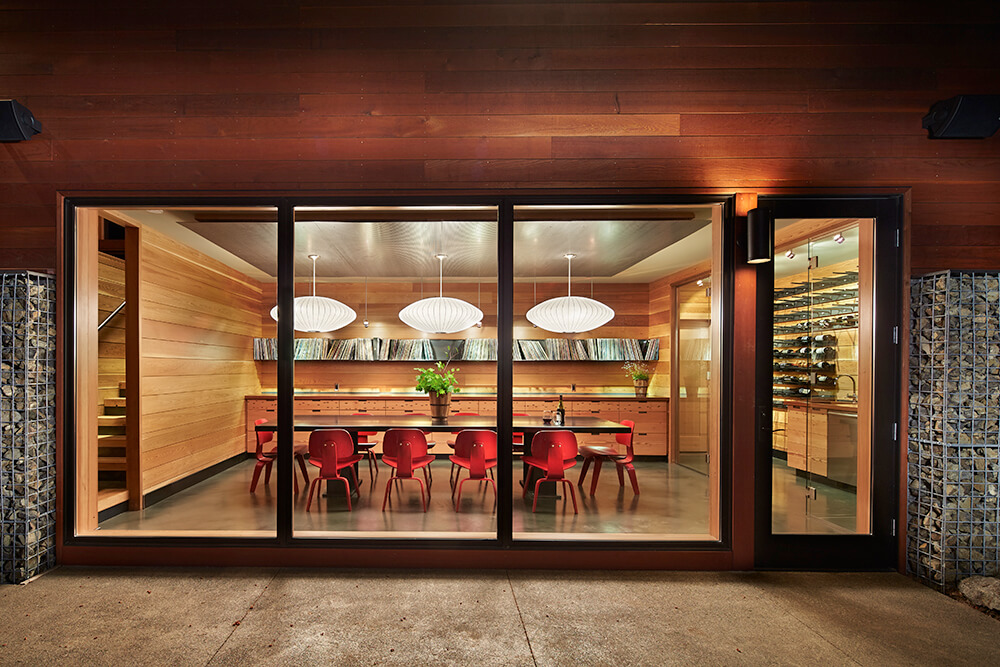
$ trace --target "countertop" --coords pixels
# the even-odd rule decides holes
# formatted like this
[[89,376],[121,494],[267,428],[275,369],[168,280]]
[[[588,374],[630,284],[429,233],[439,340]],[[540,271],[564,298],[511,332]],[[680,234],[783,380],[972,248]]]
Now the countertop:
[[[410,392],[367,392],[345,391],[300,391],[295,392],[295,398],[300,399],[417,399],[428,397],[426,393]],[[628,400],[636,400],[634,393],[601,393],[565,392],[561,395],[566,401],[577,400],[609,399]],[[514,393],[513,398],[519,400],[557,398],[560,394],[556,392],[537,392],[535,393]],[[452,395],[453,399],[486,399],[495,398],[495,394],[491,393],[462,392]],[[277,397],[275,391],[266,391],[261,394],[255,395],[246,395],[245,399],[269,399]],[[647,400],[667,400],[666,396],[647,396]]]

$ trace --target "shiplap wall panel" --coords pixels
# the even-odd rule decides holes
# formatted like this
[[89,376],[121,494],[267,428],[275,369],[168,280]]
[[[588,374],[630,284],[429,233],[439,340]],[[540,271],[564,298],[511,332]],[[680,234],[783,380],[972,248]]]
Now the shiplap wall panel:
[[148,492],[245,451],[243,396],[260,391],[253,355],[253,338],[260,335],[260,288],[234,270],[151,229],[144,229],[141,253],[142,272],[142,459],[143,489]]
[[203,192],[459,190],[576,188],[660,188],[672,191],[849,192],[872,188],[912,192],[912,270],[996,268],[1000,219],[1000,141],[929,141],[919,121],[932,103],[959,93],[996,93],[1000,72],[1000,10],[995,2],[857,2],[546,2],[377,0],[311,3],[286,0],[240,2],[239,10],[184,0],[168,4],[113,1],[85,7],[75,2],[13,0],[0,7],[0,91],[25,103],[43,121],[44,132],[30,141],[0,146],[0,267],[47,269],[55,267],[56,192]]

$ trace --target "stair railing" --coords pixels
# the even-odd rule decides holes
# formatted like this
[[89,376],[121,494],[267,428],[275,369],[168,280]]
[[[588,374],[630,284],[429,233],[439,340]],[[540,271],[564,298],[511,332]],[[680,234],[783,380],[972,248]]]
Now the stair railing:
[[98,329],[99,331],[105,327],[126,305],[126,301],[124,299],[118,307],[117,307],[99,324]]

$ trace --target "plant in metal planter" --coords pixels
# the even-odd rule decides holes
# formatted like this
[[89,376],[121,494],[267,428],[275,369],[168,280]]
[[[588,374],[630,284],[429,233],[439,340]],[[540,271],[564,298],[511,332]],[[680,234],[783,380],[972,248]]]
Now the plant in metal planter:
[[430,412],[432,418],[442,419],[447,417],[450,404],[451,393],[459,393],[458,381],[455,375],[460,369],[456,368],[449,369],[448,364],[440,361],[433,368],[414,368],[418,372],[415,390],[423,392],[427,392],[430,400]]
[[651,373],[647,365],[643,362],[630,361],[621,366],[626,372],[626,376],[631,378],[633,382],[636,397],[642,398],[646,397],[650,377]]

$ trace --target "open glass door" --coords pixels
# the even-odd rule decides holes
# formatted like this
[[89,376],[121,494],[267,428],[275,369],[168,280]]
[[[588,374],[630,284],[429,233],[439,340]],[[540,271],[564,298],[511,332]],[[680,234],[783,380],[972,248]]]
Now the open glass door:
[[[772,314],[769,326],[762,319],[757,341],[770,357],[757,359],[771,378],[770,396],[759,397],[762,435],[758,450],[758,476],[768,479],[766,489],[758,478],[758,503],[766,507],[766,515],[758,507],[758,565],[789,567],[872,567],[892,565],[894,521],[899,379],[898,357],[898,272],[895,224],[889,207],[881,217],[868,201],[835,201],[840,216],[818,214],[819,207],[833,202],[776,201],[772,204],[775,215],[775,248],[771,297],[759,306]],[[761,333],[769,334],[766,344],[761,344]],[[876,368],[876,348],[881,366]]]

